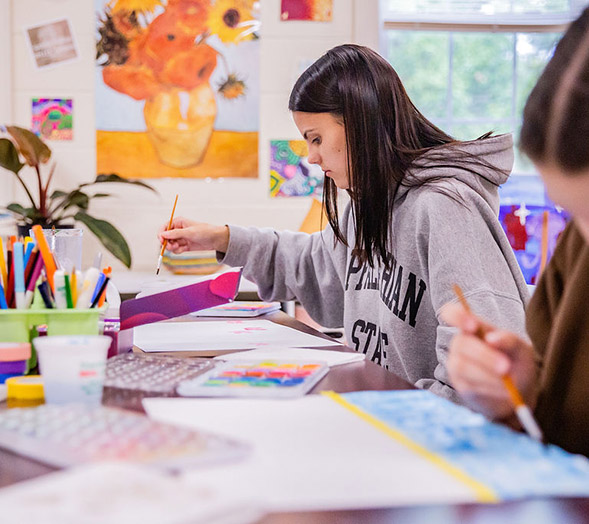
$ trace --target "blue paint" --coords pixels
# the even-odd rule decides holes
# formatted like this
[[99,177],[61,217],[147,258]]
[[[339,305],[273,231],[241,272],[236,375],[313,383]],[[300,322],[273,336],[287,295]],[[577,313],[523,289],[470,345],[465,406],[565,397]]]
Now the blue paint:
[[434,453],[493,490],[503,500],[535,496],[589,496],[589,460],[583,456],[570,454],[555,445],[542,445],[524,434],[515,432],[504,426],[490,422],[481,415],[425,391],[364,392],[348,393],[341,395],[349,402],[377,418],[428,450]]

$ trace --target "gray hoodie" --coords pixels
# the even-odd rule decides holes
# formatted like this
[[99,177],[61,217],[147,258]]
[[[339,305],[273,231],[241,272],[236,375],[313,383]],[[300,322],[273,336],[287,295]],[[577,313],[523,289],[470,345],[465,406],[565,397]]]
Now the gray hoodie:
[[244,276],[257,283],[260,296],[266,300],[298,300],[314,320],[326,327],[344,327],[348,345],[415,385],[456,401],[460,398],[451,387],[445,365],[449,343],[454,331],[440,320],[439,313],[443,304],[456,300],[452,284],[460,285],[473,311],[499,327],[525,336],[524,306],[528,298],[528,290],[509,243],[497,218],[499,209],[498,186],[506,181],[511,170],[513,162],[513,145],[511,135],[503,135],[482,140],[462,143],[459,148],[499,168],[476,167],[477,175],[455,165],[423,169],[434,161],[425,154],[411,171],[411,177],[423,180],[441,176],[446,177],[419,187],[401,187],[396,198],[392,222],[392,272],[377,264],[374,268],[361,264],[351,254],[355,236],[355,227],[349,204],[342,212],[340,225],[351,247],[336,241],[331,228],[311,235],[286,231],[230,226],[230,241],[223,263],[244,266]]

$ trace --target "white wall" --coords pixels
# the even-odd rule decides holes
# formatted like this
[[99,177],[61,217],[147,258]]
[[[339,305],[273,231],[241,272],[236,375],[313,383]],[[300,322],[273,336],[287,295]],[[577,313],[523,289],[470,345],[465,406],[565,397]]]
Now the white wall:
[[[245,225],[270,226],[280,229],[298,229],[311,202],[305,198],[273,199],[269,198],[269,140],[276,138],[300,138],[286,107],[290,89],[299,72],[299,63],[316,59],[326,50],[338,44],[354,41],[378,47],[378,18],[377,0],[334,0],[333,21],[328,23],[308,22],[280,22],[280,0],[262,0],[261,67],[261,101],[259,178],[214,180],[169,179],[149,180],[159,191],[159,197],[138,188],[111,187],[118,197],[94,202],[91,209],[92,213],[113,222],[122,232],[131,246],[134,269],[152,269],[158,248],[155,234],[160,224],[168,218],[175,193],[180,195],[176,214],[214,223],[233,223]],[[24,127],[31,126],[31,99],[35,97],[73,98],[74,106],[74,140],[70,142],[51,142],[57,164],[54,188],[69,188],[81,182],[92,180],[96,173],[94,98],[95,15],[92,0],[0,0],[0,5],[12,3],[13,115],[0,105],[0,122],[12,116],[13,122]],[[78,61],[47,70],[36,70],[26,46],[23,27],[65,16],[71,19],[81,57]],[[84,238],[85,264],[91,263],[94,251],[102,249],[89,232]],[[5,175],[0,180],[0,195],[10,192]],[[107,262],[118,268],[122,267],[104,253]],[[4,59],[0,65],[0,74],[5,74],[6,65]],[[15,194],[20,201],[25,201],[18,187]],[[6,85],[0,85],[0,98],[5,93]],[[2,34],[3,19],[0,23],[0,39]]]
[[[12,57],[11,46],[12,42],[11,33],[11,0],[0,0],[0,124],[7,122],[11,122],[13,117],[12,112]],[[12,195],[14,191],[14,183],[8,172],[0,175],[0,206],[8,204],[11,200]]]

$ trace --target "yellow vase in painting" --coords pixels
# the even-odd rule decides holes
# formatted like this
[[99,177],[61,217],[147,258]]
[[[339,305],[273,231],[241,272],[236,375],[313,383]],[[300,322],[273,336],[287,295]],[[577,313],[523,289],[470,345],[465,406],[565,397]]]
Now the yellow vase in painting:
[[169,166],[179,168],[187,168],[197,165],[201,162],[208,147],[212,133],[217,111],[213,90],[209,83],[204,83],[189,91],[178,89],[172,89],[162,92],[147,100],[144,107],[144,115],[148,136],[161,162]]

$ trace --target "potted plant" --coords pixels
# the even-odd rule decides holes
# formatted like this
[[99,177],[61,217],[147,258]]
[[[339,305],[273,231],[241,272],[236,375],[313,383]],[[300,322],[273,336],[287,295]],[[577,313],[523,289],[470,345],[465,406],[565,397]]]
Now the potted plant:
[[[37,224],[45,228],[62,228],[77,222],[84,224],[113,255],[129,268],[131,264],[131,255],[129,247],[124,237],[110,222],[94,217],[88,213],[91,199],[112,196],[108,193],[98,192],[88,193],[88,188],[106,183],[122,183],[138,185],[155,192],[154,188],[140,181],[122,178],[115,174],[99,174],[94,181],[82,184],[70,191],[57,190],[49,191],[56,164],[53,164],[45,177],[42,172],[42,167],[48,164],[51,157],[51,150],[42,140],[29,130],[15,126],[0,127],[0,166],[13,173],[24,190],[29,202],[27,207],[17,203],[10,204],[5,208],[12,213],[27,234],[30,227]],[[31,191],[20,171],[26,166],[32,167],[36,174],[36,195]]]

